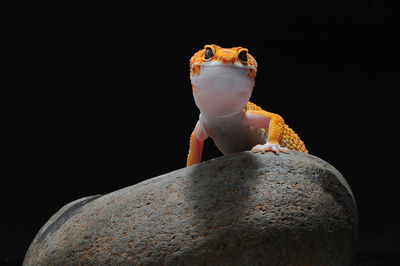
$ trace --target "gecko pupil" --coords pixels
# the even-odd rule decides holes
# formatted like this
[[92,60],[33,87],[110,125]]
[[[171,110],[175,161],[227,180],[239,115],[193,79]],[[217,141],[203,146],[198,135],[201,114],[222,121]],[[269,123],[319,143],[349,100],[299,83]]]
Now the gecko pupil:
[[247,56],[247,52],[245,51],[241,51],[238,56],[240,60],[244,63],[246,63],[248,59]]
[[213,55],[212,49],[210,48],[206,48],[206,50],[204,56],[204,57],[206,60],[211,58]]

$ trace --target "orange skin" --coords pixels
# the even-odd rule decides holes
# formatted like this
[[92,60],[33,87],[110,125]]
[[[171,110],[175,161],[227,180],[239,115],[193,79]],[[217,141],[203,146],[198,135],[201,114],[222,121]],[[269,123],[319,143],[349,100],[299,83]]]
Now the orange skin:
[[[265,140],[265,144],[261,142],[253,147],[247,147],[246,149],[256,152],[265,152],[272,151],[278,154],[281,152],[287,152],[294,150],[308,153],[304,143],[293,130],[286,125],[282,117],[276,114],[268,112],[251,102],[246,100],[244,107],[241,112],[232,121],[240,120],[249,130],[257,130],[266,136]],[[247,75],[248,79],[254,83],[257,70],[257,63],[253,56],[251,56],[246,48],[236,47],[228,49],[213,44],[207,45],[201,50],[196,52],[190,60],[190,74],[193,84],[193,78],[202,76],[202,66],[210,62],[220,63],[233,66],[236,64],[240,69],[248,71]],[[203,143],[209,136],[207,132],[213,132],[205,122],[200,119],[193,132],[190,139],[190,146],[187,161],[187,167],[201,162]],[[239,55],[242,50],[246,52],[247,57],[246,61],[240,60]],[[211,49],[213,56],[207,59],[205,57],[206,49]],[[196,86],[192,84],[194,95],[196,99]],[[243,146],[241,149],[232,151],[237,152],[243,150]],[[223,124],[223,120],[217,120]],[[216,138],[211,135],[215,142]],[[236,133],[241,135],[241,132]]]

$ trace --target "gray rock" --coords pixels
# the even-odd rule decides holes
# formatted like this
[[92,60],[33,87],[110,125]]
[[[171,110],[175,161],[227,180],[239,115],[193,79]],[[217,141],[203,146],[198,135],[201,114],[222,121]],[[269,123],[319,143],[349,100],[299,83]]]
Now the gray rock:
[[319,158],[298,152],[276,155],[272,153],[262,154],[243,152],[214,159],[189,168],[184,168],[105,195],[85,198],[66,205],[47,222],[34,239],[25,257],[24,265],[56,265],[99,264],[122,265],[130,264],[151,265],[155,264],[178,265],[221,265],[225,264],[244,265],[350,265],[354,262],[357,221],[357,208],[349,186],[341,174],[333,167]]

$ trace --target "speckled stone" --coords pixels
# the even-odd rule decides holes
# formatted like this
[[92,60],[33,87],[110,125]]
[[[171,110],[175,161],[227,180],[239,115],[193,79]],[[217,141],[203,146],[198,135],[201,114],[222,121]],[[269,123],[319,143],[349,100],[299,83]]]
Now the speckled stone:
[[351,265],[354,261],[357,224],[357,208],[349,186],[341,174],[333,167],[319,158],[298,152],[276,155],[272,153],[262,154],[244,152],[222,157],[165,174],[103,196],[94,196],[75,201],[65,206],[46,223],[34,239],[25,257],[24,265],[69,265],[96,264],[123,265],[130,264],[153,265]]

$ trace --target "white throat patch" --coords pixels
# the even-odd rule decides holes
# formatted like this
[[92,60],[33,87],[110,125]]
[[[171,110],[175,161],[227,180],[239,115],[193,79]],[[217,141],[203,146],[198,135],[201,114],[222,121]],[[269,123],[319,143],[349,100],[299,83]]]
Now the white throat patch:
[[201,68],[200,75],[195,75],[190,79],[196,89],[194,95],[195,101],[201,112],[213,115],[227,115],[241,111],[247,103],[250,98],[254,82],[249,76],[249,66],[246,66],[239,63],[231,64],[224,64],[220,62],[214,62],[212,61],[203,63]]

